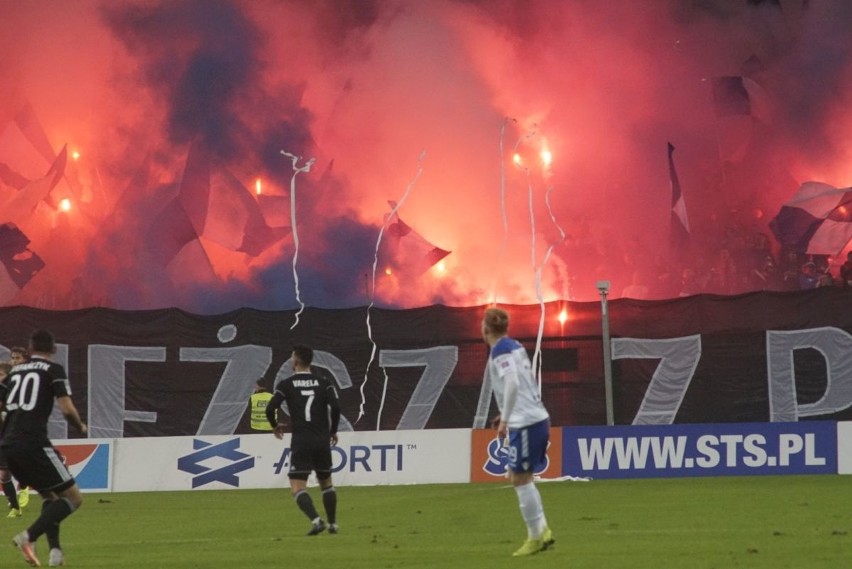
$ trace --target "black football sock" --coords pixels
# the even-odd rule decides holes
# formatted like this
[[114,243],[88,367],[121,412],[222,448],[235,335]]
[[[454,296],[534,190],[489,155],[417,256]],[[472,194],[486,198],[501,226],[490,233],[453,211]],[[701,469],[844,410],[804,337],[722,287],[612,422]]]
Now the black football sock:
[[3,492],[7,499],[9,503],[9,507],[13,509],[19,509],[19,503],[17,498],[17,494],[14,483],[11,479],[9,481],[2,483]]
[[322,496],[323,504],[327,517],[328,522],[332,524],[336,523],[336,510],[337,500],[335,487],[331,486],[322,491]]
[[307,491],[301,490],[294,497],[298,506],[303,512],[312,522],[319,517],[319,516],[311,498]]
[[58,533],[58,524],[72,513],[75,509],[67,499],[61,498],[60,499],[50,502],[44,507],[40,516],[28,529],[28,533],[31,541],[36,541],[38,537],[56,527]]
[[[45,531],[45,535],[47,539],[50,549],[57,548],[61,549],[59,538],[59,527],[58,523],[51,526]],[[44,501],[42,504],[42,513],[43,515],[49,505],[53,503],[53,501]]]

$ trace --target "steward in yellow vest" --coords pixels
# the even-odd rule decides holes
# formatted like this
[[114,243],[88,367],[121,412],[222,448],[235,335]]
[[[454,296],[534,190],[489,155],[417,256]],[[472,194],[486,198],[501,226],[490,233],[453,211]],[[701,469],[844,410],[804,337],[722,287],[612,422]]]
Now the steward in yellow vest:
[[252,430],[261,431],[272,431],[273,429],[266,416],[266,408],[273,395],[258,384],[250,398],[250,426]]

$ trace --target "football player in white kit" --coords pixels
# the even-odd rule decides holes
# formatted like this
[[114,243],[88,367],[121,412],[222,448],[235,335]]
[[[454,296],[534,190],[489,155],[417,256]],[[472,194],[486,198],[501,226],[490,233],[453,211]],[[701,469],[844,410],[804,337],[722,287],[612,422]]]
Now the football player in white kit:
[[528,530],[528,538],[520,548],[514,552],[514,556],[532,555],[551,547],[555,542],[552,531],[548,528],[540,495],[535,485],[534,472],[545,467],[550,424],[549,415],[541,401],[538,385],[532,372],[530,360],[525,349],[518,341],[508,337],[509,316],[507,312],[498,308],[487,308],[482,323],[483,338],[490,347],[489,365],[494,395],[500,412],[497,436],[504,440],[508,437],[509,462],[508,467],[509,477],[518,496],[520,510]]

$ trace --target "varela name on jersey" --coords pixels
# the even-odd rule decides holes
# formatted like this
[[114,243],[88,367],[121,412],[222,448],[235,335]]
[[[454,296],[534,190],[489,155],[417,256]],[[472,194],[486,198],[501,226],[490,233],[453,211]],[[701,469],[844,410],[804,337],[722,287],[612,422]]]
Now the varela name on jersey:
[[294,387],[319,387],[319,381],[315,379],[295,379],[291,381]]

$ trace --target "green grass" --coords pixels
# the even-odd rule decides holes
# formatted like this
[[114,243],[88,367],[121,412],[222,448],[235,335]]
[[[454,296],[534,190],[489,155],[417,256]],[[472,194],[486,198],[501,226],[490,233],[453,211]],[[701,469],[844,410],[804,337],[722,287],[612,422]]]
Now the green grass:
[[[412,568],[441,567],[469,569],[507,567],[624,569],[834,568],[847,566],[852,552],[852,518],[849,511],[849,478],[837,476],[790,476],[539,483],[548,519],[558,541],[555,548],[531,558],[513,559],[510,554],[526,537],[513,490],[503,485],[439,485],[338,488],[340,535],[303,536],[309,525],[285,489],[111,494],[87,494],[83,508],[63,523],[62,536],[68,567],[156,569],[209,567],[226,568]],[[35,497],[22,518],[0,520],[8,544],[15,533],[33,521],[40,505]],[[0,567],[27,566],[15,547],[0,547]],[[43,537],[38,543],[40,556],[46,566],[46,543]],[[311,490],[316,504],[321,505],[315,488]]]

